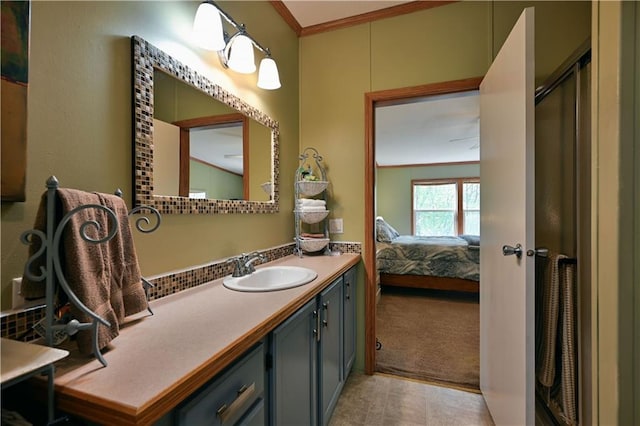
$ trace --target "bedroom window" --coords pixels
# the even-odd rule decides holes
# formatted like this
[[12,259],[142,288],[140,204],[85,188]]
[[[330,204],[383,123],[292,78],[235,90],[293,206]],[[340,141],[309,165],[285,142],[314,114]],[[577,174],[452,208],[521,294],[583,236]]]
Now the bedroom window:
[[480,227],[480,184],[478,178],[461,178],[442,180],[412,180],[413,198],[413,234],[423,236],[453,236],[463,234],[479,235]]

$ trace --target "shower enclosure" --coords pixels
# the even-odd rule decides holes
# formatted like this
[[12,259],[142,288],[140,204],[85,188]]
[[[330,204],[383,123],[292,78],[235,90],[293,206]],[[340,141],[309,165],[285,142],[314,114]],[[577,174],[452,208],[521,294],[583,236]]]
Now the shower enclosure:
[[[541,424],[590,424],[591,391],[590,374],[591,369],[590,336],[591,320],[590,285],[590,186],[591,141],[590,136],[590,83],[591,63],[590,40],[588,40],[536,91],[535,128],[535,160],[536,246],[548,249],[549,256],[536,256],[536,418]],[[551,325],[557,327],[557,337],[553,341],[555,362],[551,386],[542,385],[540,378],[544,367],[543,357],[545,342],[545,331],[550,325],[547,306],[549,300],[549,268],[558,256],[565,257],[557,268],[571,268],[565,293],[557,295],[558,320]]]

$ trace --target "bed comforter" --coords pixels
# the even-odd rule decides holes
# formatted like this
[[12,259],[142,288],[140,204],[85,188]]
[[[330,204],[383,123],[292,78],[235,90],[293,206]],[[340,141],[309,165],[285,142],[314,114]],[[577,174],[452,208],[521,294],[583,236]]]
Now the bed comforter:
[[479,246],[470,246],[465,239],[457,237],[433,237],[411,236],[399,236],[390,243],[377,242],[377,266],[380,273],[411,275],[421,275],[467,279],[479,282]]

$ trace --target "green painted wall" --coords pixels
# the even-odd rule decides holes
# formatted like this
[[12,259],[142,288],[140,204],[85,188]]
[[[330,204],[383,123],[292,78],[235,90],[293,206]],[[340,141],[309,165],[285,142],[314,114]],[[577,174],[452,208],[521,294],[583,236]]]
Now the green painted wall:
[[638,174],[640,162],[640,127],[637,120],[640,107],[640,6],[637,2],[623,1],[594,2],[593,9],[594,18],[593,25],[594,40],[592,65],[593,69],[592,147],[593,153],[592,172],[594,176],[592,202],[594,238],[596,242],[591,260],[592,278],[592,291],[594,295],[594,350],[597,354],[592,367],[592,379],[594,383],[594,412],[592,424],[636,425],[640,422],[638,402],[640,395],[640,333],[640,294],[638,213],[640,194],[640,178]]
[[[492,3],[472,1],[456,3],[394,18],[373,22],[370,26],[370,58],[371,70],[370,91],[376,91],[481,76],[485,73],[491,61],[491,19]],[[306,50],[304,43],[301,49]]]
[[[271,180],[271,160],[272,156],[271,147],[271,129],[261,124],[254,120],[249,120],[250,145],[249,148],[250,153],[249,162],[250,175],[249,176],[249,199],[259,201],[268,201],[271,197],[261,187],[262,184]],[[288,186],[284,189],[287,194],[289,181],[284,181],[283,185]],[[288,210],[289,205],[281,206],[284,210]]]
[[[312,146],[319,150],[327,163],[329,179],[332,183],[329,193],[330,217],[344,219],[344,234],[331,237],[345,241],[364,241],[364,160],[365,156],[364,133],[364,94],[369,92],[481,76],[485,74],[491,62],[524,6],[534,5],[536,9],[537,82],[541,82],[590,35],[590,2],[524,2],[520,3],[464,1],[435,8],[325,33],[300,38],[300,148]],[[357,368],[363,368],[364,316],[364,285],[359,290],[359,323]],[[360,267],[360,280],[364,280],[364,273]]]
[[376,186],[376,215],[382,216],[402,235],[411,235],[412,205],[411,198],[412,194],[411,181],[417,179],[435,179],[465,177],[480,177],[480,171],[479,164],[469,164],[465,165],[446,165],[411,167],[386,167],[377,169]]
[[242,176],[196,161],[190,160],[190,190],[196,189],[206,192],[208,198],[227,200],[242,199],[243,195],[243,185]]
[[492,11],[494,26],[492,55],[496,55],[524,7],[535,6],[535,29],[536,87],[543,83],[546,79],[576,48],[591,35],[591,2],[585,1],[497,1],[492,4]]
[[155,70],[153,86],[154,88],[154,118],[170,123],[177,121],[202,117],[207,116],[237,113],[237,111],[223,103],[212,99],[209,95],[159,70]]
[[[216,53],[201,50],[191,42],[192,21],[199,1],[54,2],[36,1],[32,3],[28,130],[27,199],[26,203],[2,203],[1,220],[1,309],[10,308],[10,279],[21,275],[28,248],[18,240],[24,230],[31,229],[46,179],[55,174],[63,186],[92,191],[111,192],[121,187],[127,201],[132,199],[132,155],[131,60],[130,36],[138,35],[182,61],[277,120],[281,130],[280,175],[283,183],[280,213],[256,215],[165,215],[161,228],[155,234],[134,236],[143,275],[152,275],[201,264],[231,255],[290,242],[294,232],[292,208],[294,192],[288,183],[292,182],[298,156],[298,38],[268,2],[219,2],[222,8],[247,27],[252,35],[271,50],[279,68],[282,88],[273,92],[256,88],[257,74],[243,75],[222,69]],[[252,235],[249,240],[241,235]]]

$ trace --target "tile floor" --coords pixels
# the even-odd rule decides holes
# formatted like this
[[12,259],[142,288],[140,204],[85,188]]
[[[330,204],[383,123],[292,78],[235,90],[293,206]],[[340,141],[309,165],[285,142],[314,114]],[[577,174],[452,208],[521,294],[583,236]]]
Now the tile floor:
[[370,376],[352,372],[345,385],[329,425],[334,426],[353,426],[357,425],[376,426],[449,425],[453,426],[474,425],[494,425],[482,395],[444,387],[440,387],[387,375],[376,374]]

